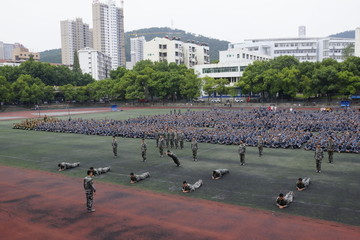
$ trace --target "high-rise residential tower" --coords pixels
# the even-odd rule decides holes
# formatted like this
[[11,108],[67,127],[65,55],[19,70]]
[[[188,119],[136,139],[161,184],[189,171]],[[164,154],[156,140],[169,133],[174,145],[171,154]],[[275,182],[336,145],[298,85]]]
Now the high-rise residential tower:
[[98,0],[94,0],[92,8],[93,14],[93,48],[111,57],[112,64],[112,69],[116,69],[120,66],[125,66],[125,48],[124,25],[123,0],[121,2],[121,8],[117,7],[115,0],[108,0],[108,3],[102,3]]
[[88,24],[84,23],[81,18],[78,18],[74,20],[67,20],[61,21],[61,44],[62,50],[61,48],[62,58],[62,64],[67,65],[73,65],[74,61],[74,53],[83,48],[88,47],[92,47],[92,34]]
[[360,57],[360,27],[358,27],[357,29],[356,27],[355,34],[355,54],[353,54],[357,57]]
[[144,60],[144,45],[146,41],[144,36],[140,36],[140,37],[131,38],[130,40],[131,50],[130,52],[131,56],[131,68],[138,62]]

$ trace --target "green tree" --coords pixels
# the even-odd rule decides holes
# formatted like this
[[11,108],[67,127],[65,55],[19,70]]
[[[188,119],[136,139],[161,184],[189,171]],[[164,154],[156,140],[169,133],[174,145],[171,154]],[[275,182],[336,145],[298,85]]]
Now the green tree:
[[74,54],[73,69],[74,72],[79,73],[81,74],[82,72],[80,65],[77,51],[75,49]]
[[10,99],[12,93],[10,81],[9,83],[6,78],[4,76],[0,76],[0,102],[5,103],[7,103]]
[[351,56],[353,56],[355,51],[355,47],[353,43],[351,43],[347,45],[342,51],[342,55],[344,59],[346,59],[350,57]]
[[228,92],[228,88],[225,86],[229,84],[229,80],[225,79],[216,79],[215,82],[216,86],[215,84],[215,89],[218,94],[220,94],[221,99],[222,99],[222,95],[227,94]]
[[180,94],[184,96],[189,100],[193,99],[193,98],[201,96],[200,95],[201,83],[202,83],[201,79],[198,78],[192,69],[189,69],[185,74],[180,84]]
[[215,86],[216,88],[216,84],[215,79],[208,76],[202,78],[203,84],[203,91],[209,96],[208,101],[210,101],[210,97],[213,96],[216,91]]

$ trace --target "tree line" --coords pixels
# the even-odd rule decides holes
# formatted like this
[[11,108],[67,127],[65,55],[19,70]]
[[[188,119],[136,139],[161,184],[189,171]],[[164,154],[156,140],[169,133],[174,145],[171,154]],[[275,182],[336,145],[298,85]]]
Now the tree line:
[[155,100],[159,99],[164,100],[169,100],[190,99],[200,95],[201,81],[197,76],[192,69],[188,69],[185,65],[178,65],[174,63],[160,62],[154,63],[148,60],[139,62],[131,71],[121,67],[110,72],[110,78],[96,82],[89,74],[82,74],[79,68],[70,69],[64,66],[54,66],[47,63],[42,63],[29,60],[17,67],[5,66],[0,68],[0,102],[6,103],[27,104],[39,104],[45,102],[50,102],[55,100],[64,102],[73,101],[83,102],[105,100],[127,100],[140,99]]
[[328,58],[320,62],[300,62],[295,58],[291,56],[281,56],[269,61],[255,61],[245,69],[242,77],[236,86],[241,88],[244,93],[250,93],[260,94],[263,99],[271,101],[274,98],[283,98],[294,99],[299,92],[306,98],[313,97],[327,97],[330,102],[334,95],[338,95],[349,96],[360,92],[360,57],[348,57],[344,62],[338,62],[334,59]]
[[228,79],[215,79],[210,77],[198,78],[193,69],[189,69],[184,65],[178,65],[174,63],[145,61],[138,62],[132,70],[121,67],[110,72],[110,78],[96,82],[89,74],[82,74],[79,68],[70,69],[64,66],[56,66],[31,60],[27,61],[16,67],[6,66],[0,67],[0,102],[6,103],[29,104],[38,104],[55,100],[67,102],[72,101],[83,102],[105,100],[118,101],[140,99],[153,100],[190,100],[199,96],[201,89],[210,96],[214,94],[237,96],[239,88],[245,94],[256,94],[261,96],[264,101],[271,101],[275,98],[281,98],[294,99],[300,92],[305,98],[312,97],[326,97],[330,100],[335,95],[341,94],[347,96],[360,93],[360,57],[349,57],[344,61],[340,63],[332,59],[326,59],[321,62],[300,62],[292,56],[282,56],[268,61],[255,61],[245,69],[243,75],[234,87],[228,87]]

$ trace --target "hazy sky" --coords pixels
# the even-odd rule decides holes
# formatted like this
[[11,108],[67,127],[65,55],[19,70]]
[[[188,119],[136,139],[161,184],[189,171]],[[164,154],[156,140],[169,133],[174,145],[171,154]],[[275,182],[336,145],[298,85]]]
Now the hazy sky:
[[[298,26],[302,25],[306,26],[307,37],[323,37],[331,34],[354,29],[360,26],[360,0],[303,0],[299,1],[287,0],[223,0],[219,1],[205,0],[124,0],[125,31],[128,31],[152,27],[171,27],[206,36],[232,42],[240,42],[245,39],[256,38],[297,37],[298,33]],[[92,0],[0,0],[0,41],[7,43],[20,42],[32,51],[42,51],[57,48],[61,48],[60,21],[79,17],[92,28]]]

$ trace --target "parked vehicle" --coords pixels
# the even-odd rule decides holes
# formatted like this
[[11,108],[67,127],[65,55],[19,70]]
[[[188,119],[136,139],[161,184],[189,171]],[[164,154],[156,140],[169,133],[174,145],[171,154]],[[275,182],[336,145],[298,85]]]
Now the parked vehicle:
[[204,99],[200,98],[195,98],[191,101],[198,103],[203,103],[206,101]]
[[234,101],[237,103],[244,102],[244,100],[242,99],[236,98]]
[[218,98],[214,98],[210,100],[212,101],[210,102],[215,103],[219,103],[222,101]]

